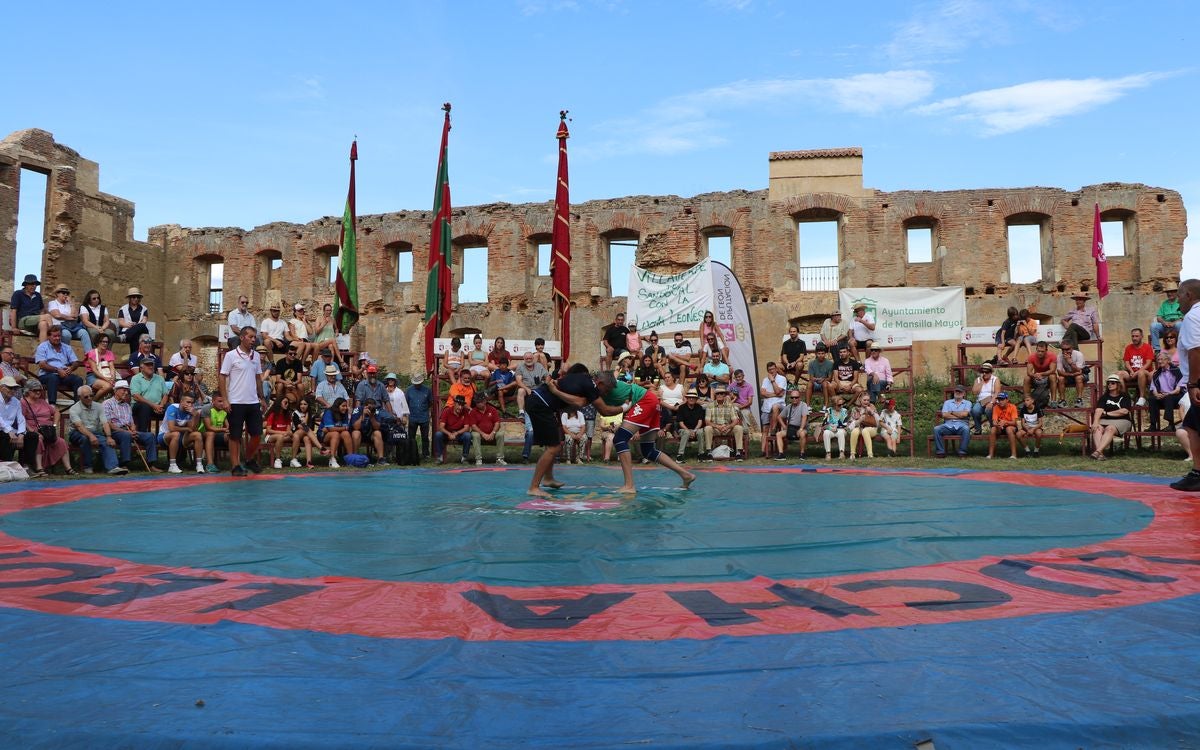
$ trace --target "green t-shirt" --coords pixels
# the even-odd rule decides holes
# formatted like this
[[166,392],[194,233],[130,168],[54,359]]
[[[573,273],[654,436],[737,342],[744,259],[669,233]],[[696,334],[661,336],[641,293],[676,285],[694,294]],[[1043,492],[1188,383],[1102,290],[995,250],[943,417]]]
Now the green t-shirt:
[[[214,428],[218,429],[224,426],[227,416],[227,411],[218,410],[214,407],[209,410],[209,418]],[[204,425],[202,421],[202,430]]]
[[1157,317],[1161,318],[1166,322],[1177,322],[1183,318],[1178,299],[1174,300],[1164,300],[1160,305],[1157,312]]
[[633,404],[637,404],[646,393],[647,389],[639,385],[624,381],[618,380],[614,388],[603,396],[603,402],[611,406],[619,406],[627,401]]

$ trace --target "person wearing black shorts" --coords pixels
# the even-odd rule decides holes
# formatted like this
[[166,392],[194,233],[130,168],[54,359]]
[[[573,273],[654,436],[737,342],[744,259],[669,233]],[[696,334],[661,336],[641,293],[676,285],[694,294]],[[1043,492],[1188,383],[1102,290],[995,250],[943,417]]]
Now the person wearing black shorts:
[[[532,428],[533,442],[544,447],[535,467],[528,494],[533,496],[550,497],[542,486],[558,489],[563,483],[554,478],[553,467],[562,446],[562,436],[559,415],[568,405],[551,392],[545,383],[533,390],[524,403]],[[586,366],[577,362],[556,384],[559,391],[584,398],[590,403],[599,399],[600,395]]]

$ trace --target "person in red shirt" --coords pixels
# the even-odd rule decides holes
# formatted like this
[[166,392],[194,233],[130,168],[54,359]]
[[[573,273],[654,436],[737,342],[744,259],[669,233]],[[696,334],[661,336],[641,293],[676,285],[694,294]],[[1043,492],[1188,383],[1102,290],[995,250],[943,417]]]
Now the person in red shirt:
[[1027,359],[1027,371],[1024,381],[1023,395],[1032,395],[1032,391],[1048,387],[1048,399],[1051,404],[1058,400],[1058,380],[1056,376],[1056,368],[1057,358],[1055,354],[1050,352],[1048,343],[1043,341],[1036,344],[1034,353],[1030,354]]
[[[466,463],[472,440],[471,425],[471,416],[466,405],[466,400],[462,395],[453,396],[453,408],[443,409],[440,414],[438,429],[434,437],[434,446],[439,464],[445,464],[445,450],[447,442],[459,442],[462,448],[461,463]],[[469,378],[470,374],[466,372],[464,377]]]
[[986,458],[990,459],[994,457],[995,449],[998,435],[1006,434],[1010,445],[1011,459],[1017,459],[1017,446],[1016,433],[1018,417],[1016,407],[1010,403],[1007,392],[1001,392],[996,397],[992,410],[992,428],[989,435],[989,449]]
[[1154,353],[1150,345],[1144,341],[1144,331],[1140,328],[1132,328],[1130,335],[1131,343],[1125,347],[1122,359],[1123,368],[1113,373],[1120,378],[1123,388],[1128,389],[1133,383],[1137,385],[1139,396],[1135,406],[1142,407],[1147,405],[1147,393],[1154,364]]
[[494,441],[497,447],[497,454],[496,463],[502,466],[507,464],[504,456],[505,438],[501,423],[501,416],[497,408],[488,403],[486,395],[481,393],[474,396],[474,403],[469,415],[470,428],[472,435],[473,449],[476,466],[482,465],[482,444],[486,441]]

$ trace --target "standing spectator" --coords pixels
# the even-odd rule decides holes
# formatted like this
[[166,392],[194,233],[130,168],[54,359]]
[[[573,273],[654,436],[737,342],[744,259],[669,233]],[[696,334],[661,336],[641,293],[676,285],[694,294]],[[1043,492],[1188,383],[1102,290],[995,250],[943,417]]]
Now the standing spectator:
[[16,382],[11,376],[5,376],[0,379],[0,461],[11,461],[15,451],[20,451],[20,463],[27,469],[32,469],[36,463],[35,453],[38,445],[36,439],[27,436],[27,427],[23,414],[20,399],[15,396]]
[[1166,298],[1160,305],[1157,311],[1155,320],[1151,325],[1151,346],[1155,352],[1159,351],[1162,337],[1166,331],[1171,330],[1177,333],[1176,329],[1183,316],[1177,295],[1179,291],[1174,287],[1170,287],[1165,290]]
[[37,288],[41,283],[35,274],[29,274],[24,277],[21,289],[15,290],[10,300],[10,329],[21,335],[30,335],[37,334],[40,342],[46,340],[51,322],[50,316],[46,314],[43,297]]
[[1058,404],[1057,361],[1056,354],[1049,352],[1048,342],[1038,342],[1026,361],[1026,374],[1024,380],[1024,395],[1033,395],[1035,400],[1043,407],[1047,404]]
[[1086,387],[1085,361],[1082,353],[1076,349],[1073,344],[1065,340],[1061,344],[1061,353],[1057,361],[1057,368],[1056,373],[1060,397],[1059,408],[1066,408],[1068,403],[1067,394],[1067,388],[1074,385],[1076,392],[1075,408],[1082,408],[1084,404],[1082,396]]
[[1010,448],[1010,459],[1017,459],[1017,442],[1016,433],[1018,425],[1018,416],[1016,406],[1010,403],[1007,392],[1000,392],[996,396],[991,419],[992,427],[989,433],[989,446],[986,458],[990,459],[994,457],[997,438],[1000,434],[1007,435]]
[[104,333],[116,335],[116,327],[110,318],[107,307],[103,303],[100,293],[94,289],[90,289],[85,295],[83,303],[80,308],[80,320],[86,328],[92,341],[96,341],[99,334]]
[[869,341],[874,340],[876,324],[872,316],[868,314],[866,304],[858,303],[853,306],[854,319],[850,322],[850,334],[848,341],[851,351],[851,355],[858,359],[860,350],[865,352]]
[[155,433],[138,429],[134,420],[131,408],[131,386],[126,380],[118,380],[114,386],[114,396],[103,403],[104,416],[110,427],[110,433],[117,443],[121,466],[127,466],[131,460],[131,449],[135,439],[145,451],[145,459],[150,472],[162,472],[155,464],[157,459],[157,438]]
[[140,366],[143,360],[148,360],[152,362],[154,367],[154,371],[161,376],[165,377],[161,360],[157,355],[153,353],[153,347],[154,341],[147,333],[138,341],[136,350],[132,353],[127,362],[127,366],[131,373],[136,373],[140,371]]
[[62,342],[62,332],[60,326],[54,325],[49,329],[48,338],[37,346],[34,357],[39,369],[38,379],[48,391],[49,404],[53,404],[57,402],[59,388],[66,389],[73,401],[77,390],[85,382],[73,372],[85,365],[77,358],[72,348]]
[[943,438],[947,435],[955,435],[959,437],[958,457],[966,457],[971,433],[967,421],[971,414],[972,406],[970,401],[964,398],[965,387],[961,385],[955,385],[952,398],[945,401],[942,406],[940,413],[943,422],[934,426],[933,431],[935,454],[938,458],[945,458],[946,454]]
[[338,397],[324,413],[318,437],[322,442],[329,456],[329,468],[338,469],[340,465],[337,459],[340,451],[345,455],[353,452],[353,442],[350,427],[350,409],[347,399]]
[[[831,452],[832,438],[837,437],[840,458],[847,459],[846,447],[847,427],[850,421],[849,411],[845,407],[845,399],[839,395],[834,397],[832,405],[825,408],[825,417],[822,435],[827,461],[834,457]],[[843,350],[847,355],[849,350]]]
[[833,358],[837,360],[837,353],[848,344],[850,329],[849,323],[843,320],[840,310],[835,310],[822,324],[820,331],[821,341],[831,353]]
[[430,430],[432,401],[433,395],[429,387],[425,383],[425,374],[420,371],[414,371],[410,378],[410,385],[406,388],[404,393],[410,411],[409,416],[409,423],[412,428],[418,429],[421,437],[421,447],[423,459],[429,459],[431,455]]
[[1130,336],[1130,342],[1124,349],[1122,360],[1122,368],[1113,373],[1120,378],[1123,388],[1127,389],[1136,384],[1139,396],[1135,406],[1140,407],[1146,406],[1150,377],[1154,361],[1154,353],[1149,344],[1145,343],[1143,339],[1144,333],[1141,328],[1132,328]]
[[86,376],[86,384],[91,387],[95,402],[101,402],[111,391],[115,383],[119,378],[115,364],[115,356],[111,349],[111,335],[107,331],[103,331],[97,335],[94,349],[86,354],[84,360],[89,370]]
[[[255,317],[248,309],[249,299],[244,295],[239,295],[237,307],[227,313],[227,324],[230,330],[228,339],[226,341],[228,349],[236,348],[240,342],[241,330],[248,326],[253,327],[257,325]],[[256,338],[256,346],[262,344],[262,336],[260,333]],[[270,356],[271,351],[268,347],[268,355]]]
[[63,341],[68,343],[73,340],[78,340],[82,343],[85,354],[92,349],[91,338],[87,328],[81,320],[81,311],[70,298],[69,287],[63,284],[58,284],[55,289],[55,297],[49,302],[47,309],[53,325],[59,325],[62,330]]
[[214,474],[220,472],[216,463],[216,453],[217,449],[228,450],[228,405],[223,395],[219,392],[212,397],[212,406],[202,418],[205,446],[205,455],[208,461],[205,472]]
[[603,335],[603,342],[606,354],[602,360],[601,370],[611,370],[617,354],[624,350],[627,344],[627,337],[630,331],[625,324],[625,315],[622,311],[615,315],[613,323],[605,327]]
[[1001,386],[999,380],[994,376],[993,367],[990,363],[984,362],[980,367],[980,373],[975,380],[972,386],[972,392],[976,400],[971,411],[974,424],[974,435],[982,435],[982,421],[985,416],[990,416],[993,402],[999,392]]
[[322,410],[329,410],[337,399],[349,400],[349,396],[343,384],[338,382],[337,375],[339,371],[332,365],[327,365],[325,369],[325,379],[317,387],[315,391],[315,398],[318,405]]
[[1063,316],[1061,323],[1064,329],[1062,344],[1070,343],[1077,350],[1079,340],[1089,340],[1097,337],[1099,328],[1099,322],[1097,313],[1094,307],[1087,306],[1089,295],[1082,293],[1077,293],[1071,296],[1076,305],[1075,309]]
[[685,388],[693,367],[693,349],[690,341],[686,340],[681,332],[675,332],[673,338],[673,345],[667,349],[667,368]]
[[597,410],[593,404],[587,403],[579,410],[584,417],[586,438],[582,458],[585,463],[591,462],[591,452],[596,425],[597,417]]
[[17,387],[23,387],[24,383],[31,377],[28,373],[22,369],[16,356],[14,349],[10,346],[6,345],[0,348],[0,377],[12,377],[17,384]]
[[[1043,431],[1043,420],[1044,416],[1042,408],[1036,401],[1032,394],[1026,394],[1018,411],[1018,426],[1016,435],[1023,447],[1026,458],[1040,456],[1040,448]],[[1029,441],[1033,441],[1032,450]]]
[[850,431],[850,459],[855,460],[858,450],[858,442],[860,435],[863,441],[867,458],[874,458],[873,449],[873,441],[878,432],[878,413],[869,395],[863,394],[851,412]]
[[834,365],[833,361],[828,357],[827,347],[823,344],[819,344],[816,348],[815,357],[808,365],[808,385],[805,397],[805,401],[811,401],[816,393],[820,393],[824,402],[828,402],[828,398],[834,387],[832,380]]
[[397,422],[403,425],[408,425],[410,411],[404,391],[398,387],[398,376],[390,371],[384,378],[385,388],[385,397],[381,404],[386,413],[383,417],[385,421]]
[[1105,394],[1098,401],[1093,416],[1092,443],[1095,449],[1090,457],[1101,461],[1106,459],[1104,452],[1111,443],[1114,437],[1123,435],[1132,429],[1132,403],[1125,393],[1121,378],[1112,374],[1106,381]]
[[[438,464],[444,464],[446,447],[447,443],[458,442],[461,446],[461,454],[460,463],[467,463],[472,440],[470,418],[466,404],[466,398],[462,395],[457,395],[453,397],[451,408],[442,409],[439,419],[438,430],[434,437],[434,447]],[[469,372],[463,371],[463,378],[470,378]],[[579,422],[582,428],[582,417]]]
[[[248,471],[257,474],[261,472],[257,458],[263,427],[261,398],[263,368],[261,358],[253,346],[257,331],[252,327],[245,327],[242,331],[241,341],[238,347],[227,354],[222,361],[220,372],[220,391],[229,404],[229,451],[231,462],[231,475],[238,477],[246,476]],[[242,461],[242,440],[244,431],[248,437],[245,447],[245,462]]]
[[182,339],[179,344],[180,350],[171,356],[168,362],[165,374],[166,379],[171,380],[178,376],[183,367],[189,367],[194,371],[198,364],[198,360],[196,356],[192,354],[193,344],[190,339]]
[[99,450],[105,471],[111,475],[123,475],[129,471],[118,465],[115,440],[111,434],[111,429],[104,415],[103,407],[93,397],[93,390],[85,385],[78,390],[79,401],[67,410],[72,430],[68,434],[68,442],[79,449],[83,473],[88,474],[94,473],[94,452]]
[[[276,353],[282,353],[287,351],[289,327],[286,321],[280,318],[281,308],[279,303],[271,303],[268,312],[268,317],[264,317],[260,323],[261,337],[256,334],[256,338],[261,341],[269,358],[273,360]],[[240,331],[247,327],[253,327],[252,321],[244,325],[239,329],[238,340],[230,342],[233,349],[240,345]],[[296,350],[300,352],[300,346]]]
[[[1182,379],[1185,389],[1183,404],[1200,406],[1200,383],[1192,379],[1200,373],[1200,306],[1194,305],[1200,298],[1200,280],[1188,279],[1181,284],[1179,290],[1179,305],[1184,317],[1179,325],[1179,346],[1183,350],[1179,361]],[[1192,462],[1192,468],[1188,474],[1170,485],[1172,489],[1190,492],[1200,491],[1200,408],[1186,408],[1182,424],[1187,438],[1187,450]]]
[[37,443],[34,477],[45,476],[49,468],[61,463],[66,474],[71,475],[77,474],[70,464],[68,444],[58,432],[59,413],[53,404],[46,401],[44,390],[40,382],[34,380],[28,384],[22,403],[22,410],[28,433],[27,439],[34,439]]
[[864,369],[867,379],[867,391],[873,404],[877,401],[882,393],[887,392],[893,385],[894,377],[890,362],[886,357],[882,356],[882,350],[877,344],[871,344],[868,356],[864,363]]
[[205,467],[203,457],[203,441],[199,428],[199,419],[192,409],[194,403],[191,396],[185,394],[180,402],[169,404],[160,423],[158,435],[159,446],[167,448],[169,461],[167,473],[178,474],[183,473],[177,463],[180,450],[191,447],[196,460],[195,468],[196,474],[205,474]]
[[740,416],[736,407],[727,399],[728,393],[724,385],[717,385],[714,390],[714,403],[707,406],[705,411],[704,444],[707,448],[706,457],[711,460],[715,436],[732,436],[735,460],[745,460],[744,431],[740,422]]
[[130,357],[135,351],[142,336],[151,334],[148,327],[149,317],[149,311],[142,303],[143,295],[137,287],[130,287],[127,293],[127,303],[119,309],[117,322],[118,328],[118,340],[129,344]]
[[163,418],[167,406],[170,402],[170,391],[164,379],[154,371],[152,359],[142,359],[139,372],[131,378],[129,385],[133,400],[133,417],[139,433],[149,433],[151,420]]
[[505,437],[501,422],[501,413],[488,402],[485,394],[477,394],[470,412],[470,426],[475,462],[477,466],[482,465],[482,447],[484,442],[494,442],[497,450],[496,464],[503,465],[507,463],[504,456]]
[[899,449],[899,442],[902,434],[903,424],[902,416],[896,409],[896,403],[895,399],[890,398],[886,400],[885,407],[879,414],[879,434],[884,438],[889,457],[895,457]]
[[1150,387],[1149,412],[1150,430],[1154,432],[1160,431],[1160,413],[1165,412],[1169,424],[1167,429],[1173,433],[1176,428],[1175,414],[1185,390],[1181,374],[1178,368],[1171,364],[1170,356],[1160,351],[1156,358],[1156,368],[1151,378]]
[[798,326],[793,325],[788,328],[788,338],[783,341],[779,357],[779,365],[790,382],[798,384],[806,375],[806,367],[807,344],[799,335]]
[[705,408],[700,405],[697,390],[687,390],[685,403],[676,410],[676,424],[679,442],[675,459],[679,462],[685,461],[686,447],[690,438],[694,438],[697,443],[698,459],[705,460],[708,456],[705,440]]
[[807,447],[807,430],[808,418],[811,412],[809,405],[803,400],[801,392],[795,389],[788,393],[788,402],[782,409],[777,416],[775,424],[771,426],[774,435],[776,451],[775,460],[780,461],[786,461],[786,443],[794,440],[799,440],[798,461],[804,461]]

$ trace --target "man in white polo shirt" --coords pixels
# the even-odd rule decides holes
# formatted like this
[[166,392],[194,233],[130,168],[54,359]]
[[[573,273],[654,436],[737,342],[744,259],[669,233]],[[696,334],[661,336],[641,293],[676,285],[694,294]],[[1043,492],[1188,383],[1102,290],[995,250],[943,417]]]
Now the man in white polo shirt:
[[[254,346],[257,330],[251,326],[242,327],[239,346],[226,354],[222,362],[220,372],[220,392],[226,399],[229,405],[227,421],[229,429],[228,443],[233,476],[247,476],[247,470],[256,474],[262,472],[257,459],[263,424],[260,396],[262,392],[262,361]],[[243,428],[248,435],[244,463],[240,461]]]
[[1180,311],[1185,315],[1179,326],[1178,348],[1181,377],[1180,382],[1184,384],[1185,395],[1181,403],[1186,409],[1182,424],[1188,438],[1193,468],[1183,477],[1170,485],[1173,489],[1188,492],[1200,492],[1200,381],[1200,326],[1200,295],[1200,279],[1189,279],[1179,284],[1178,297]]

